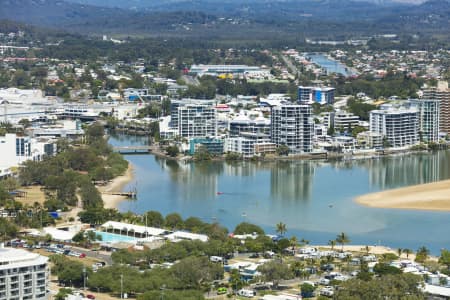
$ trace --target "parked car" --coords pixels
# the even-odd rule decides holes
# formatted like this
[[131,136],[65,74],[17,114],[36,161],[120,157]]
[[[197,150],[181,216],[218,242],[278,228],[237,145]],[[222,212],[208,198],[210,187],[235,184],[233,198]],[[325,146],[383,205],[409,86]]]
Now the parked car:
[[217,289],[217,293],[218,295],[225,294],[228,292],[228,289],[224,287],[221,287]]
[[223,262],[223,258],[219,256],[211,256],[210,259],[211,262],[221,263]]
[[260,257],[259,253],[254,253],[250,255],[249,258],[259,258]]
[[332,297],[334,294],[334,288],[331,286],[326,286],[321,289],[320,288],[319,294],[322,296]]
[[332,264],[323,264],[325,265],[321,265],[321,270],[324,271],[329,272],[334,270],[334,265]]
[[263,258],[268,258],[266,259],[273,258],[275,256],[275,252],[271,251],[266,251],[263,256],[265,257]]
[[85,298],[91,299],[95,299],[95,296],[91,294],[89,294],[85,296],[87,297]]
[[238,295],[241,296],[251,298],[255,296],[256,296],[256,292],[252,290],[244,289],[242,289],[238,291]]

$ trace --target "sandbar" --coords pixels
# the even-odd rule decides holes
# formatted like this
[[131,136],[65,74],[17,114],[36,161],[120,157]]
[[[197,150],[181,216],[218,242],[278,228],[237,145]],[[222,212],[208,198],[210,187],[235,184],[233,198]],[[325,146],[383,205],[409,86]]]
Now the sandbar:
[[417,185],[368,194],[360,196],[355,199],[356,202],[364,206],[380,208],[401,209],[421,210],[440,211],[450,211],[450,180],[445,180],[437,182]]

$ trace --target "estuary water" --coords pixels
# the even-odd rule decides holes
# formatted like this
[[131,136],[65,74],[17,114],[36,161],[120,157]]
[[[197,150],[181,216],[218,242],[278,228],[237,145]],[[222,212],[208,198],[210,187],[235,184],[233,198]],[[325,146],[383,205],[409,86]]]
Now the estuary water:
[[343,64],[335,60],[329,59],[326,55],[322,54],[309,54],[308,56],[311,60],[314,63],[320,66],[325,69],[328,73],[337,73],[341,74],[345,76],[351,76],[356,74],[350,70],[352,69],[345,68],[347,67]]
[[[209,222],[219,222],[231,231],[239,222],[246,221],[260,225],[269,233],[275,233],[275,223],[282,222],[287,226],[287,236],[296,235],[299,239],[304,238],[315,244],[325,244],[341,232],[348,234],[352,244],[374,245],[378,244],[394,247],[415,249],[424,245],[437,254],[441,248],[450,248],[450,213],[370,208],[361,206],[352,200],[357,196],[382,190],[436,181],[450,178],[450,151],[442,151],[434,153],[414,154],[371,159],[339,161],[238,162],[232,163],[220,162],[186,163],[162,159],[151,155],[129,155],[124,157],[135,167],[135,178],[125,189],[137,188],[137,200],[123,201],[118,210],[140,213],[150,210],[160,211],[164,215],[176,211],[184,217],[195,216]],[[145,144],[145,138],[122,137],[109,139],[112,145],[122,145]]]

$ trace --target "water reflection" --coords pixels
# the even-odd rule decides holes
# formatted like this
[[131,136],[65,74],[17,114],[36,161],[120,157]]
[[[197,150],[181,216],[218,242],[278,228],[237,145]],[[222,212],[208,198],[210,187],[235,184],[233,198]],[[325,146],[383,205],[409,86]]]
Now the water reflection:
[[[192,199],[210,198],[220,194],[236,194],[235,187],[226,186],[227,178],[231,178],[242,177],[242,182],[247,178],[255,177],[262,172],[268,172],[270,175],[270,196],[276,201],[304,201],[311,200],[315,163],[311,162],[237,162],[230,163],[226,162],[192,162],[188,163],[171,160],[165,160],[157,158],[156,160],[163,170],[167,171],[172,181],[176,182],[183,189],[185,198]],[[247,193],[245,191],[240,191],[241,196]],[[219,189],[220,183],[224,183],[222,189]],[[249,185],[247,194],[251,192]]]
[[422,154],[406,155],[395,157],[389,157],[369,162],[366,166],[369,172],[369,185],[379,190],[389,189],[404,186],[433,182],[449,178],[450,176],[448,165],[449,163],[449,152],[445,151],[442,151],[431,154]]
[[197,163],[188,163],[171,160],[164,160],[158,159],[158,161],[163,170],[166,170],[170,176],[171,180],[177,184],[186,200],[198,200],[212,198],[217,194],[219,177],[223,172],[224,167],[222,163],[207,162]]
[[313,162],[289,162],[284,162],[271,163],[271,195],[274,201],[311,201],[314,172],[315,168]]
[[[450,178],[449,162],[450,162],[449,152],[441,151],[440,152],[397,156],[372,159],[317,161],[287,161],[265,162],[181,162],[155,158],[162,170],[167,171],[172,181],[180,187],[186,199],[191,200],[215,197],[218,193],[234,191],[229,187],[220,187],[222,183],[227,182],[226,178],[248,178],[260,176],[267,172],[270,178],[270,196],[273,201],[295,202],[300,201],[310,201],[313,197],[313,187],[316,174],[316,170],[330,167],[337,172],[348,171],[359,169],[367,170],[369,192],[437,181]],[[353,188],[351,182],[343,182],[349,189]],[[325,189],[327,184],[323,183]]]
[[450,152],[441,151],[436,153],[429,153],[370,159],[322,161],[256,162],[230,162],[187,163],[160,159],[150,155],[131,155],[126,157],[134,165],[138,191],[138,198],[132,207],[125,201],[120,206],[121,211],[129,209],[139,213],[152,209],[165,214],[178,211],[183,217],[196,216],[208,221],[217,221],[231,229],[244,220],[258,224],[273,234],[275,224],[281,221],[287,224],[289,236],[294,234],[298,237],[304,237],[318,243],[332,239],[342,230],[351,236],[352,242],[372,244],[380,239],[391,247],[417,247],[423,244],[433,249],[439,249],[450,245],[450,236],[444,232],[450,228],[450,220],[447,213],[378,209],[368,208],[357,204],[352,200],[360,195],[385,189],[435,181],[450,178]]

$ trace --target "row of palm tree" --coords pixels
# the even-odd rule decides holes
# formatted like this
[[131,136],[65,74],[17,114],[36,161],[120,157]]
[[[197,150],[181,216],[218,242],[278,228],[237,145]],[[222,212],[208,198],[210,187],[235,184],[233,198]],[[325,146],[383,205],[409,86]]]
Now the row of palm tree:
[[406,257],[409,258],[409,255],[413,253],[414,252],[410,249],[404,248],[406,249],[398,248],[397,251],[398,256],[401,257],[402,253],[406,254]]
[[[351,241],[347,234],[343,232],[339,233],[334,240],[329,240],[327,245],[331,246],[331,250],[334,250],[334,248],[337,244],[341,245],[341,252],[345,251],[344,250],[344,245],[349,244]],[[429,250],[425,247],[420,247],[417,252],[416,257],[416,261],[424,261],[428,258],[429,254]],[[294,248],[300,244],[306,245],[310,242],[304,239],[299,241],[296,236],[292,236],[289,240],[292,250],[296,250]],[[276,226],[276,231],[280,236],[284,236],[287,231],[287,227],[285,223],[279,222]],[[406,248],[404,249],[400,248],[396,250],[398,255],[400,258],[403,253],[406,254],[406,258],[410,258],[408,256],[414,252],[410,249]],[[365,249],[368,255],[370,251],[370,247],[366,245]]]
[[[340,232],[342,233],[338,234],[335,240],[330,240],[328,243],[331,247],[333,251],[335,244],[340,244],[342,248],[341,249],[342,253],[343,252],[344,246],[345,244],[349,244],[350,240],[347,234],[343,232]],[[280,234],[282,237],[287,232],[287,228],[285,223],[279,222],[276,226],[276,232]],[[293,236],[290,240],[291,244],[293,248],[298,244],[298,242],[297,238]],[[301,242],[304,244],[308,244],[310,242],[302,238]]]

